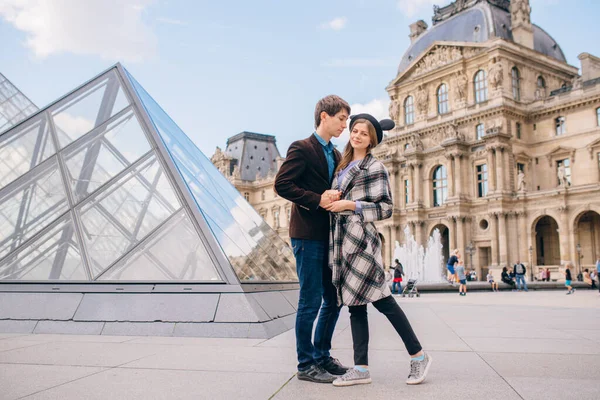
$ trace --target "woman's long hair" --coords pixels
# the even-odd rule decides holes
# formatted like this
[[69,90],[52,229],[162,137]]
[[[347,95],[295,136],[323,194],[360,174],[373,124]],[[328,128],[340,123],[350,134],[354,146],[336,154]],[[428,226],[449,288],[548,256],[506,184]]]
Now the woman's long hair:
[[[354,126],[359,123],[365,123],[369,132],[370,143],[367,149],[367,154],[370,154],[372,148],[373,148],[378,144],[376,131],[374,127],[371,122],[365,119],[359,119],[354,122],[350,128],[350,135]],[[345,147],[341,160],[335,172],[336,173],[346,168],[353,159],[354,155],[354,149],[351,144],[350,139]]]

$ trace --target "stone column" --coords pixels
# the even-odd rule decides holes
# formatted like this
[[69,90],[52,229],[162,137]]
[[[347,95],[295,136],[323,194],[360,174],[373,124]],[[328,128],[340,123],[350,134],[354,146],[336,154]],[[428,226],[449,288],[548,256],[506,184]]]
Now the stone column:
[[415,203],[415,186],[416,176],[415,165],[413,164],[411,165],[410,166],[410,172],[409,185],[410,183],[409,190],[409,201],[411,204]]
[[527,216],[526,212],[522,211],[517,213],[518,222],[519,229],[518,236],[519,252],[519,256],[522,261],[527,260],[528,264],[530,261],[529,252],[529,248],[531,239],[531,235],[529,234],[529,230],[527,226]]
[[423,241],[423,227],[424,223],[421,221],[416,221],[415,224],[415,233],[416,231],[415,237],[418,244],[421,245],[425,246],[424,242]]
[[391,265],[394,265],[394,257],[395,243],[397,239],[397,229],[396,227],[393,223],[390,227],[390,249],[391,249],[389,258],[390,258]]
[[461,167],[462,161],[462,155],[457,155],[455,158],[455,162],[456,172],[455,170],[456,183],[455,192],[456,196],[461,197],[463,193],[462,182],[462,178],[463,172]]
[[448,189],[449,197],[454,197],[455,191],[455,185],[454,178],[455,180],[454,167],[454,156],[451,154],[447,154],[446,157],[448,161],[448,169],[447,167],[448,175]]
[[456,227],[455,229],[456,223],[456,217],[453,216],[448,218],[449,226],[449,244],[450,252],[457,248],[456,239]]
[[499,250],[499,260],[501,264],[506,265],[508,260],[507,232],[506,227],[506,217],[507,217],[506,213],[498,213],[498,228]]
[[[569,261],[577,261],[570,258],[569,240],[568,217],[568,210],[567,206],[560,206],[558,209],[561,215],[559,227],[558,231],[559,237],[559,243],[561,263],[563,265]],[[577,263],[575,262],[574,267],[577,268]]]
[[422,186],[421,181],[421,176],[420,165],[416,163],[415,168],[415,178],[414,182],[415,192],[415,196],[413,200],[414,203],[418,204],[422,204],[422,199],[423,199],[421,187]]
[[495,157],[495,163],[497,172],[499,176],[497,180],[498,184],[497,185],[497,189],[501,192],[503,192],[505,188],[504,181],[505,183],[505,177],[504,148],[498,148],[500,155],[496,150]]
[[489,185],[489,193],[494,193],[496,189],[496,178],[495,176],[496,172],[494,166],[494,160],[495,150],[491,147],[489,147],[487,151],[487,157]]
[[491,213],[493,214],[489,214],[490,229],[491,241],[491,263],[493,267],[498,267],[498,231],[497,227],[498,223],[496,213]]
[[459,216],[457,220],[457,232],[456,230],[457,238],[457,248],[460,250],[461,254],[466,255],[465,250],[466,245],[465,245],[464,224],[464,218]]

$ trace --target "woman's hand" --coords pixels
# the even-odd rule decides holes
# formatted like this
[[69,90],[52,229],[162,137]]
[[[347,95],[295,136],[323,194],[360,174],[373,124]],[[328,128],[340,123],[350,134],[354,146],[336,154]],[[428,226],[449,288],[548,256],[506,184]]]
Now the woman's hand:
[[346,200],[339,200],[333,202],[325,208],[327,211],[332,212],[340,212],[348,210],[355,210],[356,205],[354,201]]

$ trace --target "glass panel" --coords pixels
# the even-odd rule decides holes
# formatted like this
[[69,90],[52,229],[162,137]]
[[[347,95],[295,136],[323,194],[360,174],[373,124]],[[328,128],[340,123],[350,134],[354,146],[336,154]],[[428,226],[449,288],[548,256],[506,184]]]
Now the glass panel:
[[87,280],[79,245],[77,241],[71,216],[67,215],[64,219],[56,224],[48,231],[24,248],[3,260],[0,264],[0,280]]
[[222,281],[198,234],[187,214],[182,210],[124,259],[98,278],[101,280],[150,280],[154,281],[169,280]]
[[55,157],[44,165],[29,173],[0,192],[0,258],[4,257],[7,253],[15,249],[23,242],[48,225],[66,211],[68,207],[64,187]]
[[29,123],[10,132],[8,132],[0,137],[0,189],[27,172],[55,153],[55,149],[49,131],[47,120],[45,113],[37,116]]
[[96,276],[140,241],[148,234],[177,210],[180,205],[166,176],[155,155],[134,168],[129,173],[98,194],[82,207],[80,211],[84,240],[89,256],[92,261],[92,276]]
[[37,111],[37,107],[30,102],[16,87],[1,74],[0,75],[0,132],[10,128],[26,118],[28,116]]
[[116,74],[113,72],[109,72],[55,106],[52,111],[52,116],[60,145],[64,147],[109,119],[127,106],[128,102],[122,90]]
[[131,165],[150,150],[150,146],[133,111],[129,111],[118,119],[112,122],[88,140],[74,148],[69,150],[65,155],[66,164],[68,171],[70,186],[76,201],[82,200],[110,179]]
[[265,223],[261,217],[170,118],[130,75],[130,79],[154,123],[167,149],[171,155],[199,208],[224,252],[232,265],[240,280],[290,281],[297,280],[293,255],[288,245]]

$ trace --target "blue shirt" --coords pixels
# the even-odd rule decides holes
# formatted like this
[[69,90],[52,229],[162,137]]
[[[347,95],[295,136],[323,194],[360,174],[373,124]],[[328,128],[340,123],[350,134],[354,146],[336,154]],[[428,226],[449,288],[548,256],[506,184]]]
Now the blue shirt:
[[317,139],[322,146],[327,161],[329,178],[329,182],[332,182],[333,175],[335,168],[335,164],[334,147],[331,141],[327,142],[315,132],[314,134]]
[[464,266],[459,264],[458,266],[457,264],[455,271],[458,276],[458,279],[461,280],[465,280],[466,278],[466,276]]
[[598,261],[596,265],[597,271],[599,274],[600,272],[600,261]]

